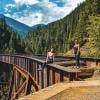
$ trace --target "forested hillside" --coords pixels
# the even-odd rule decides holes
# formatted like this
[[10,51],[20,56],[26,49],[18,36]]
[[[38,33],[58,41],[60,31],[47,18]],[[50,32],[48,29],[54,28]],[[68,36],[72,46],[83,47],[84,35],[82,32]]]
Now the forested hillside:
[[23,40],[24,39],[20,38],[20,36],[13,31],[13,29],[8,26],[4,20],[5,19],[0,18],[0,53],[8,53],[6,54],[11,53],[20,53],[24,52],[24,49],[21,43]]
[[72,48],[74,40],[77,39],[80,41],[81,48],[84,53],[82,56],[91,56],[100,57],[100,17],[100,0],[85,0],[87,1],[81,4],[67,16],[59,20],[52,23],[50,23],[47,25],[45,25],[34,31],[34,30],[28,33],[29,34],[25,37],[20,37],[12,28],[7,25],[4,19],[0,18],[0,53],[15,53],[40,54],[46,54],[48,50],[52,47],[54,48],[57,54],[64,54]]
[[[25,40],[25,44],[29,46],[25,49],[29,54],[32,50],[32,53],[39,54],[46,54],[47,50],[51,48],[52,47],[54,48],[57,54],[64,53],[71,49],[73,44],[73,42],[75,39],[79,39],[81,46],[81,47],[86,45],[87,49],[90,49],[90,52],[85,55],[90,56],[100,56],[100,54],[97,54],[100,49],[100,15],[100,0],[85,0],[87,1],[81,4],[74,10],[68,15],[64,18],[57,21],[49,24],[33,32],[31,32],[26,36]],[[93,51],[95,52],[92,52]]]

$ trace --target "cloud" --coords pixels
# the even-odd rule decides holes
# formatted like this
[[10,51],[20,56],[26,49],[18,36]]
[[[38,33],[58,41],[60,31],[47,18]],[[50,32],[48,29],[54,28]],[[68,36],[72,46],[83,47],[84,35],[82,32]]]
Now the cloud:
[[6,16],[11,17],[22,23],[29,25],[27,26],[32,26],[40,23],[41,22],[42,24],[43,17],[42,13],[32,13],[32,12],[27,15],[29,16],[25,15],[27,16],[17,16],[19,15],[15,13],[11,16],[10,14],[6,14]]
[[41,22],[42,22],[43,15],[40,13],[30,13],[29,16],[26,16],[18,18],[17,20],[25,24],[27,23],[27,25],[32,26],[40,23]]
[[17,5],[13,4],[8,4],[4,7],[15,7]]
[[15,3],[20,5],[27,4],[32,5],[40,2],[37,0],[14,0]]
[[4,11],[7,13],[11,11],[10,9],[15,8],[16,5],[14,4],[7,4],[6,6],[5,4]]
[[[48,16],[44,18],[44,22],[47,23],[49,23],[55,21],[64,17],[70,13],[73,9],[76,9],[74,8],[78,6],[77,5],[86,0],[62,0],[64,2],[64,6],[62,7],[58,6],[55,2],[50,2],[46,1],[41,4],[40,6],[44,7],[45,15],[46,16]],[[60,0],[56,0],[56,2],[59,2]]]
[[[10,4],[5,6],[5,14],[10,17],[16,19],[16,20],[28,25],[31,26],[38,24],[45,24],[55,21],[64,17],[70,13],[74,8],[75,10],[75,6],[76,8],[78,4],[86,0],[55,0],[55,3],[54,0],[15,0],[15,4]],[[60,2],[64,3],[63,6],[59,6],[58,3],[60,3]]]

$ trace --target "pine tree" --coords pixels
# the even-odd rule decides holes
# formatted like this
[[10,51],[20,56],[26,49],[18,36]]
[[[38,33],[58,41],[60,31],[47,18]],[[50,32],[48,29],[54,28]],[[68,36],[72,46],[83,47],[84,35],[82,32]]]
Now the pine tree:
[[88,47],[89,45],[89,55],[92,56],[100,57],[100,16],[90,16],[89,19],[89,24],[87,28],[87,29],[89,36],[88,41],[89,41],[88,45],[89,43]]

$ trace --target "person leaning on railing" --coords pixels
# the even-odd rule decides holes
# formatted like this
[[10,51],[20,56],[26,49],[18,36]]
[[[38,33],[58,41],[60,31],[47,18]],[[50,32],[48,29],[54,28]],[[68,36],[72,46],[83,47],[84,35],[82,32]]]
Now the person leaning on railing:
[[47,64],[55,62],[54,61],[55,55],[54,50],[52,47],[51,49],[47,54],[46,62]]
[[46,65],[46,64],[50,64],[54,62],[55,56],[54,49],[52,47],[51,50],[47,53],[46,62],[43,63],[42,68],[37,69],[41,71],[42,71]]

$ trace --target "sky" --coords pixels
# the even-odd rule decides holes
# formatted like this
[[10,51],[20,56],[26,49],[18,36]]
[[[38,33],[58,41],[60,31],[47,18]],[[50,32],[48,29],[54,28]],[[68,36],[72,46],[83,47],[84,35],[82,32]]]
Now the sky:
[[4,14],[6,16],[14,19],[29,26],[33,26],[37,24],[47,24],[60,19],[64,17],[70,13],[70,12],[76,8],[78,4],[82,3],[82,2],[86,0],[0,0],[0,14]]

